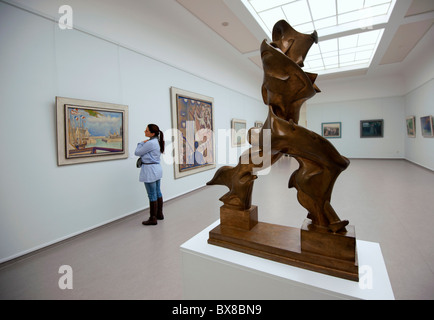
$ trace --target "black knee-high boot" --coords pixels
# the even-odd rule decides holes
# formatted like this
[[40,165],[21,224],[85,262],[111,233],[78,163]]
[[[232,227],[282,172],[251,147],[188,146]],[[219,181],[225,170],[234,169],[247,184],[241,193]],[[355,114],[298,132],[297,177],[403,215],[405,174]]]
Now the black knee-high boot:
[[163,210],[163,198],[161,197],[157,199],[157,214],[156,216],[158,220],[162,220],[164,219]]
[[149,220],[145,221],[142,222],[143,225],[157,225],[157,201],[150,201],[150,216]]

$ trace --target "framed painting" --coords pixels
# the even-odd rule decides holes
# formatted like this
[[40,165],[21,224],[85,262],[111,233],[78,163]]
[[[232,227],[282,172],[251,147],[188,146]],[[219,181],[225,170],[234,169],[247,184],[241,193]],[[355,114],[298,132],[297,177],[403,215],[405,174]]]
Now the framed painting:
[[64,165],[103,161],[128,158],[128,106],[123,105],[61,97],[56,97],[57,127],[57,153],[59,166]]
[[260,128],[263,127],[263,122],[259,121],[255,121],[254,127],[255,126],[256,128]]
[[434,133],[433,132],[434,130],[433,125],[433,121],[432,116],[425,116],[420,118],[421,122],[421,128],[422,136],[425,137],[433,137]]
[[231,124],[231,135],[232,147],[237,147],[242,146],[246,144],[247,126],[245,120],[236,119],[232,119]]
[[322,136],[326,138],[341,138],[341,122],[331,122],[327,123],[322,123]]
[[176,88],[171,86],[172,118],[173,128],[175,129],[174,140],[174,148],[175,154],[174,169],[175,179],[198,173],[203,171],[212,169],[216,167],[215,156],[216,152],[215,148],[214,129],[214,99],[210,97]]
[[381,138],[383,137],[384,125],[384,120],[380,119],[378,120],[361,120],[360,123],[360,137],[363,138]]
[[406,118],[406,125],[407,133],[408,137],[410,137],[414,138],[416,135],[415,121],[415,117],[413,116],[411,116]]

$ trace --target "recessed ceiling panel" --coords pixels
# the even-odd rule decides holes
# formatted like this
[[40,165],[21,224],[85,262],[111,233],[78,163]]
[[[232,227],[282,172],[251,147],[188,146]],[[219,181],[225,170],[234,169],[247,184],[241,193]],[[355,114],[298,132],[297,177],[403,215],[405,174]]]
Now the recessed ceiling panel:
[[246,53],[257,50],[260,44],[260,43],[252,33],[247,28],[233,13],[222,0],[176,0],[180,4],[216,32],[227,41],[241,53]]
[[434,11],[434,1],[432,0],[413,0],[411,5],[406,15],[406,17],[412,16],[428,12]]
[[261,56],[259,55],[255,56],[248,58],[260,68],[262,69],[263,68]]
[[389,46],[380,63],[380,65],[395,63],[403,61],[420,40],[425,34],[433,25],[433,19],[401,25],[398,29],[393,38]]

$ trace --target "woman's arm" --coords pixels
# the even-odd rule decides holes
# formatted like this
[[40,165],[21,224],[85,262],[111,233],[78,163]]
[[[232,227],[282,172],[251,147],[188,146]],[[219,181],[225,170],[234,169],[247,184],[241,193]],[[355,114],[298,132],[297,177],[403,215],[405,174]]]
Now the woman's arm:
[[139,142],[136,148],[135,153],[136,156],[142,156],[147,153],[154,149],[152,143],[145,143],[150,140],[148,140],[146,141]]

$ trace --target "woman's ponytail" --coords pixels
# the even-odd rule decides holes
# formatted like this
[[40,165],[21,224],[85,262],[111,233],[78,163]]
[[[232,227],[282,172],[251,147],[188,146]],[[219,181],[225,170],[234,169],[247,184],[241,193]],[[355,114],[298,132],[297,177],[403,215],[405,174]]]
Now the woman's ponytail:
[[163,153],[164,153],[165,147],[164,135],[162,131],[159,131],[159,138],[160,152]]
[[160,152],[163,153],[164,153],[165,146],[164,135],[162,131],[160,131],[159,127],[155,124],[148,124],[148,128],[151,133],[154,133],[155,137],[157,137],[159,142],[160,148]]

